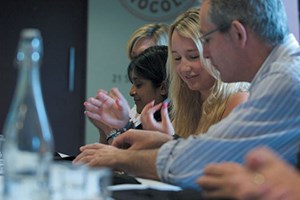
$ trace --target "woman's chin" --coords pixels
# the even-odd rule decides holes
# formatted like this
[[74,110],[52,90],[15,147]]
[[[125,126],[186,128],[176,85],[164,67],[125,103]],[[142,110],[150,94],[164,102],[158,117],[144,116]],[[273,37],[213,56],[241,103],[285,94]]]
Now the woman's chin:
[[190,90],[194,91],[198,91],[199,89],[200,88],[196,86],[198,85],[193,85],[189,84],[188,87]]

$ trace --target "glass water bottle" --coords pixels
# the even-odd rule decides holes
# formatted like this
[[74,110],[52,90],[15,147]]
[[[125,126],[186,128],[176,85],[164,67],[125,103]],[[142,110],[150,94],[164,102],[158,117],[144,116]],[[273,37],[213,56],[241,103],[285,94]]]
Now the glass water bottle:
[[41,60],[43,53],[43,48],[41,35],[39,30],[35,29],[25,29],[21,31],[17,52],[16,59],[18,70],[18,76],[17,83],[11,106],[10,107],[4,127],[5,142],[3,151],[4,157],[4,199],[13,200],[19,199],[26,200],[41,200],[50,198],[49,191],[49,170],[52,159],[54,146],[52,133],[46,112],[42,95],[40,77],[40,70]]

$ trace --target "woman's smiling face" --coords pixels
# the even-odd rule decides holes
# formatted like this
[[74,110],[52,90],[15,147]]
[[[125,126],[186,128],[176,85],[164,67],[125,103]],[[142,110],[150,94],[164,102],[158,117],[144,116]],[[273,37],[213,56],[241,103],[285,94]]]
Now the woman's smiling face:
[[153,86],[152,82],[150,80],[143,78],[138,75],[133,71],[131,76],[132,84],[129,95],[132,96],[136,105],[138,114],[139,113],[141,113],[145,105],[152,101],[153,100],[155,100],[155,104],[162,102],[165,98],[166,97],[163,97],[161,92],[162,90],[161,86],[157,88]]
[[199,52],[193,40],[182,36],[174,29],[171,40],[171,47],[173,63],[177,73],[180,77],[187,85],[191,90],[202,92],[207,92],[214,84],[215,80],[207,71],[202,65],[201,60],[200,62]]

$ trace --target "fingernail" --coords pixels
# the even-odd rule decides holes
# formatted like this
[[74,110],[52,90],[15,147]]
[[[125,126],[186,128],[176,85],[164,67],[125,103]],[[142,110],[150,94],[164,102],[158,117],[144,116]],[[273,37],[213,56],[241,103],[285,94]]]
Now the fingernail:
[[168,104],[170,101],[170,99],[166,98],[163,102]]
[[167,108],[168,106],[168,102],[164,102],[163,104],[163,108]]
[[167,108],[170,101],[168,98],[164,100],[163,103],[163,108]]

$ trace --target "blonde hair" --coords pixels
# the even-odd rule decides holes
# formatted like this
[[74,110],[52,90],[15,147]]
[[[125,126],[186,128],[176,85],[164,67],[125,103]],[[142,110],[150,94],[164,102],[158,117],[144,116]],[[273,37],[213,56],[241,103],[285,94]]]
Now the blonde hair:
[[[223,114],[229,97],[234,93],[248,90],[249,84],[247,83],[232,83],[228,84],[223,82],[219,79],[219,73],[211,64],[209,60],[204,58],[202,53],[203,51],[202,45],[199,39],[201,35],[199,31],[199,8],[191,8],[179,16],[178,16],[170,27],[169,34],[169,46],[167,70],[168,78],[170,82],[169,89],[169,97],[172,103],[171,117],[174,125],[175,133],[182,137],[187,137],[192,134],[206,133],[210,126],[221,120]],[[188,86],[179,76],[174,68],[171,39],[175,29],[178,34],[184,37],[192,39],[196,45],[199,52],[199,58],[202,64],[206,69],[216,80],[211,89],[211,92],[207,99],[203,102],[199,91],[192,91]]]
[[162,23],[149,23],[151,24],[146,24],[135,31],[131,36],[128,41],[127,46],[127,50],[128,58],[132,60],[131,53],[133,48],[138,41],[145,38],[150,38],[155,40],[153,41],[157,44],[155,45],[163,45],[167,46],[168,44],[168,35],[169,25]]

